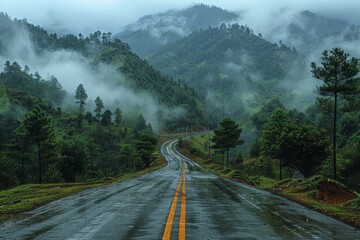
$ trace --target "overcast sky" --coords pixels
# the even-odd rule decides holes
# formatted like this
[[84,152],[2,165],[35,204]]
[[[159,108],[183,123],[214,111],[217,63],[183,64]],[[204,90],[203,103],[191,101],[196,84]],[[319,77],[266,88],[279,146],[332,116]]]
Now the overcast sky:
[[[81,32],[87,34],[96,30],[116,32],[120,31],[123,26],[135,21],[143,15],[161,12],[171,9],[175,9],[184,8],[200,2],[192,0],[0,0],[0,11],[6,12],[12,18],[26,19],[31,23],[42,26],[48,29],[61,29],[75,33]],[[266,21],[268,14],[282,8],[290,8],[297,11],[304,10],[310,10],[318,13],[323,12],[330,13],[339,17],[346,18],[351,21],[356,22],[360,20],[359,14],[360,10],[360,0],[203,0],[202,3],[210,5],[215,5],[232,11],[245,10],[249,13],[249,21],[258,22],[262,20]],[[246,23],[251,26],[252,22]]]

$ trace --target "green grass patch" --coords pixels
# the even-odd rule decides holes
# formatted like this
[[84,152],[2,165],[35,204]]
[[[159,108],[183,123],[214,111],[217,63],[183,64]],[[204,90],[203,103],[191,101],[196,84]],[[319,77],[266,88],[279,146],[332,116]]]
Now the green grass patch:
[[261,176],[253,176],[250,178],[254,181],[255,185],[256,186],[263,189],[271,189],[276,185],[277,181],[273,179],[267,177]]
[[0,194],[0,220],[3,220],[15,217],[20,217],[27,211],[42,205],[50,202],[73,194],[82,191],[86,189],[104,185],[109,183],[107,182],[96,181],[98,182],[80,183],[52,184],[28,184],[17,187],[9,190],[1,191]]

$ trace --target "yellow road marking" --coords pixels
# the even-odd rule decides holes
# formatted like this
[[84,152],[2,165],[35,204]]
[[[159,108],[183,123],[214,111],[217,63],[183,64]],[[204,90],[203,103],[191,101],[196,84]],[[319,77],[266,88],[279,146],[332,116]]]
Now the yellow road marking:
[[169,240],[170,238],[172,227],[174,216],[176,211],[176,207],[178,199],[178,196],[182,179],[183,172],[182,172],[178,183],[174,197],[172,203],[168,217],[164,233],[162,239],[165,240]]
[[179,230],[179,235],[178,239],[181,240],[185,240],[186,236],[185,226],[186,218],[186,174],[184,164],[183,165],[183,172],[182,176],[183,180],[182,190],[181,209],[180,213]]

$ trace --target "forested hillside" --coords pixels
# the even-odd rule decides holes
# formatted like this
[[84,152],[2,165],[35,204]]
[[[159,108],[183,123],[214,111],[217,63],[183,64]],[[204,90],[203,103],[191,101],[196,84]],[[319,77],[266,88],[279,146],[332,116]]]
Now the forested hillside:
[[[156,114],[165,117],[161,120],[169,120],[169,127],[176,127],[177,124],[184,123],[182,127],[190,125],[185,119],[191,119],[191,125],[200,126],[205,119],[204,112],[204,99],[199,97],[191,88],[185,88],[175,79],[165,76],[131,51],[130,47],[125,43],[116,38],[112,40],[112,33],[107,33],[95,32],[86,37],[81,34],[75,36],[70,34],[59,37],[55,34],[49,34],[39,26],[35,26],[23,20],[16,20],[12,21],[6,14],[1,14],[1,26],[0,31],[9,33],[4,35],[0,43],[3,50],[2,54],[4,59],[7,57],[12,58],[12,52],[8,51],[7,47],[13,38],[18,37],[18,31],[29,32],[29,38],[34,47],[35,51],[39,58],[62,50],[74,52],[85,58],[81,59],[91,68],[90,74],[107,74],[103,78],[95,80],[100,81],[114,89],[119,86],[123,88],[127,88],[132,90],[136,93],[143,93],[149,95],[157,101],[159,105],[163,105],[167,108],[178,108],[182,114],[177,114],[182,120],[175,123],[170,123],[177,118],[173,116],[169,117],[167,112],[160,109]],[[22,50],[26,55],[30,50],[26,48]],[[104,65],[108,67],[104,71]],[[66,83],[59,83],[63,85]]]
[[78,96],[79,87],[72,101],[79,103],[79,107],[66,111],[62,110],[61,105],[66,93],[56,79],[45,80],[37,73],[33,74],[28,67],[22,67],[15,62],[11,64],[7,61],[4,69],[0,75],[0,87],[2,104],[0,114],[0,146],[1,168],[0,177],[1,181],[0,188],[7,188],[21,183],[44,182],[69,182],[117,176],[126,172],[130,172],[148,167],[154,159],[152,155],[156,146],[157,140],[150,125],[141,114],[136,117],[124,115],[119,108],[109,110],[99,96],[95,101],[94,110],[85,112],[81,107],[80,100],[84,102],[87,98],[86,89],[82,88],[82,97]]
[[[165,73],[181,80],[204,97],[209,99],[213,104],[225,107],[227,113],[233,115],[240,115],[244,117],[258,109],[268,100],[274,98],[285,98],[288,94],[280,86],[280,82],[289,76],[290,69],[294,69],[301,59],[296,50],[289,48],[281,43],[277,44],[268,42],[262,38],[261,34],[256,35],[249,27],[237,24],[229,25],[222,24],[220,27],[210,28],[193,32],[187,37],[165,47],[157,53],[149,57],[149,61],[156,67]],[[302,75],[290,80],[295,81]]]

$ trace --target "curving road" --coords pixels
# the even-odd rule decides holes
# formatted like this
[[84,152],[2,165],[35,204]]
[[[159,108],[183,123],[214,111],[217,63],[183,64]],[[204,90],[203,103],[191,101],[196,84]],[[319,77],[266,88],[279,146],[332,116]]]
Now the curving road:
[[87,190],[72,196],[51,203],[33,211],[30,217],[15,222],[9,221],[0,226],[0,239],[186,239],[342,239],[360,239],[360,231],[333,219],[300,206],[285,199],[240,183],[222,179],[208,172],[197,164],[178,153],[175,148],[176,141],[168,141],[162,147],[162,153],[168,162],[167,167],[135,179],[104,187]]

